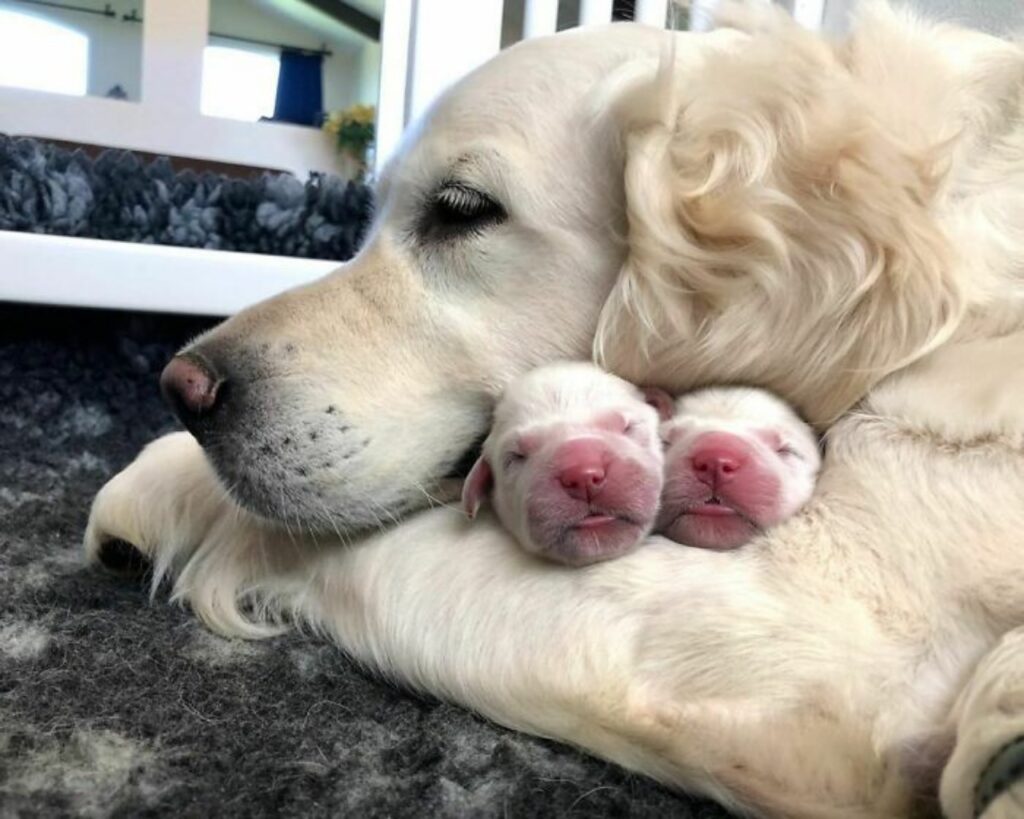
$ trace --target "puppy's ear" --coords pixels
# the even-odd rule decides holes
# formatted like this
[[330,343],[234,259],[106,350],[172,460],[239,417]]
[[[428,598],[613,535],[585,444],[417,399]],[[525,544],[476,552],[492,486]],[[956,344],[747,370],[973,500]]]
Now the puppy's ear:
[[657,410],[661,421],[667,421],[673,416],[674,410],[674,400],[666,391],[656,387],[642,387],[645,402]]
[[462,498],[462,506],[465,513],[471,519],[475,518],[482,501],[490,492],[493,486],[493,473],[489,462],[481,455],[471,470],[463,485]]

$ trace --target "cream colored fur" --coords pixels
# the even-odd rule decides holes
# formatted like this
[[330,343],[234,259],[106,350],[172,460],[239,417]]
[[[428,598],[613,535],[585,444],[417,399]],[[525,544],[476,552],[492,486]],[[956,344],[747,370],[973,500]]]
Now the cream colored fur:
[[[85,540],[90,557],[110,538],[131,542],[174,579],[174,595],[218,632],[252,638],[304,621],[383,674],[475,709],[505,725],[572,743],[641,772],[756,814],[793,817],[895,817],[930,811],[941,771],[941,803],[950,819],[971,817],[974,782],[994,750],[1024,727],[1024,339],[1020,278],[1024,271],[1024,55],[1012,44],[951,28],[927,28],[877,7],[849,42],[833,47],[769,18],[765,32],[683,37],[668,58],[658,37],[606,30],[572,35],[565,43],[591,42],[595,64],[619,35],[648,43],[601,86],[599,108],[615,111],[623,142],[629,253],[595,324],[597,356],[624,375],[677,390],[711,381],[748,381],[772,388],[830,430],[816,497],[803,512],[741,550],[721,554],[683,548],[656,537],[627,558],[578,570],[544,564],[523,553],[492,519],[467,523],[456,509],[437,508],[350,545],[274,527],[241,510],[223,489],[196,442],[183,432],[154,443],[97,495]],[[522,122],[520,137],[495,137],[484,114],[452,119],[461,99],[483,99],[498,75],[485,69],[460,85],[406,149],[399,177],[430,176],[433,146],[483,128],[495,152],[567,137],[549,120]],[[488,348],[498,382],[525,363],[501,357],[510,336],[536,326],[544,340],[522,337],[539,361],[576,345],[586,322],[564,327],[555,313],[581,313],[584,304],[553,285],[537,284],[542,314],[472,318],[456,287],[446,317],[503,328]],[[234,340],[264,334],[267,315],[286,328],[302,321],[301,291],[229,324]],[[353,275],[364,274],[403,208],[384,184],[384,213]],[[616,193],[597,168],[558,179],[584,203]],[[555,51],[540,43],[508,52],[502,75]],[[535,225],[548,242],[580,243],[579,226]],[[385,280],[364,286],[387,306],[405,298]],[[484,257],[498,270],[515,247],[497,242]],[[401,372],[420,396],[418,352]],[[607,246],[608,225],[597,220],[590,249]],[[542,201],[528,196],[512,203],[529,218]],[[320,306],[348,284],[313,291]],[[419,327],[403,306],[398,327]],[[365,343],[390,355],[373,330]],[[512,294],[506,312],[524,309]]]

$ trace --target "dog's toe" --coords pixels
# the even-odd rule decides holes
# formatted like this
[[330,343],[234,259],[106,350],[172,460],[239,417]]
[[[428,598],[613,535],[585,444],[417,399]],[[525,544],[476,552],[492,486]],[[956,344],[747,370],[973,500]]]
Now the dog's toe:
[[138,548],[124,540],[112,539],[101,543],[96,551],[95,558],[105,569],[120,575],[134,579],[142,579],[152,573],[152,563]]

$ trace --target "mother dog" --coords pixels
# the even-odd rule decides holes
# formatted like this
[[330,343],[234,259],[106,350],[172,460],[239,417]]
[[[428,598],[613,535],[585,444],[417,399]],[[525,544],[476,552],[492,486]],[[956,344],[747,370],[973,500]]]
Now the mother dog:
[[[574,743],[638,771],[755,813],[790,816],[888,817],[933,810],[936,793],[952,819],[1007,805],[1006,781],[1024,721],[1024,567],[1024,125],[1024,53],[1015,45],[954,28],[923,26],[875,6],[848,41],[830,45],[774,18],[749,32],[668,35],[632,25],[580,31],[515,46],[453,88],[410,136],[380,183],[377,226],[361,254],[339,273],[245,311],[190,345],[165,371],[163,386],[190,431],[162,438],[104,488],[95,503],[85,545],[93,557],[118,538],[141,549],[212,629],[247,636],[270,635],[289,617],[327,632],[358,659],[402,681],[465,704],[509,726]],[[486,427],[492,399],[509,377],[554,358],[587,358],[592,352],[613,371],[677,391],[711,381],[746,381],[777,390],[822,428],[832,425],[819,495],[804,513],[739,552],[720,554],[682,548],[656,538],[629,558],[576,571],[541,564],[520,551],[492,520],[468,527],[451,508],[410,514],[447,492]]]

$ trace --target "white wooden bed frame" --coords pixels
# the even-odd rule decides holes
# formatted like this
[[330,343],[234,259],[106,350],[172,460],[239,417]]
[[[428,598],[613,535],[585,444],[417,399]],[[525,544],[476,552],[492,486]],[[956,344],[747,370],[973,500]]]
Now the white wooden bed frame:
[[[303,177],[311,170],[333,171],[336,161],[328,138],[314,129],[269,123],[246,123],[203,116],[200,112],[202,54],[208,38],[208,0],[146,0],[143,29],[142,100],[137,103],[86,97],[68,97],[0,87],[0,132],[103,145],[142,151],[287,170]],[[225,316],[286,288],[317,278],[338,265],[331,262],[0,231],[0,300]],[[407,123],[419,115],[446,86],[496,53],[500,47],[502,0],[386,0],[382,25],[380,88],[376,142],[378,167],[393,152]],[[526,0],[523,37],[529,38],[555,32],[558,0]],[[636,20],[654,25],[665,26],[670,0],[636,0]],[[810,28],[820,26],[825,0],[789,0],[795,17]],[[610,21],[612,0],[581,0],[581,26]]]

